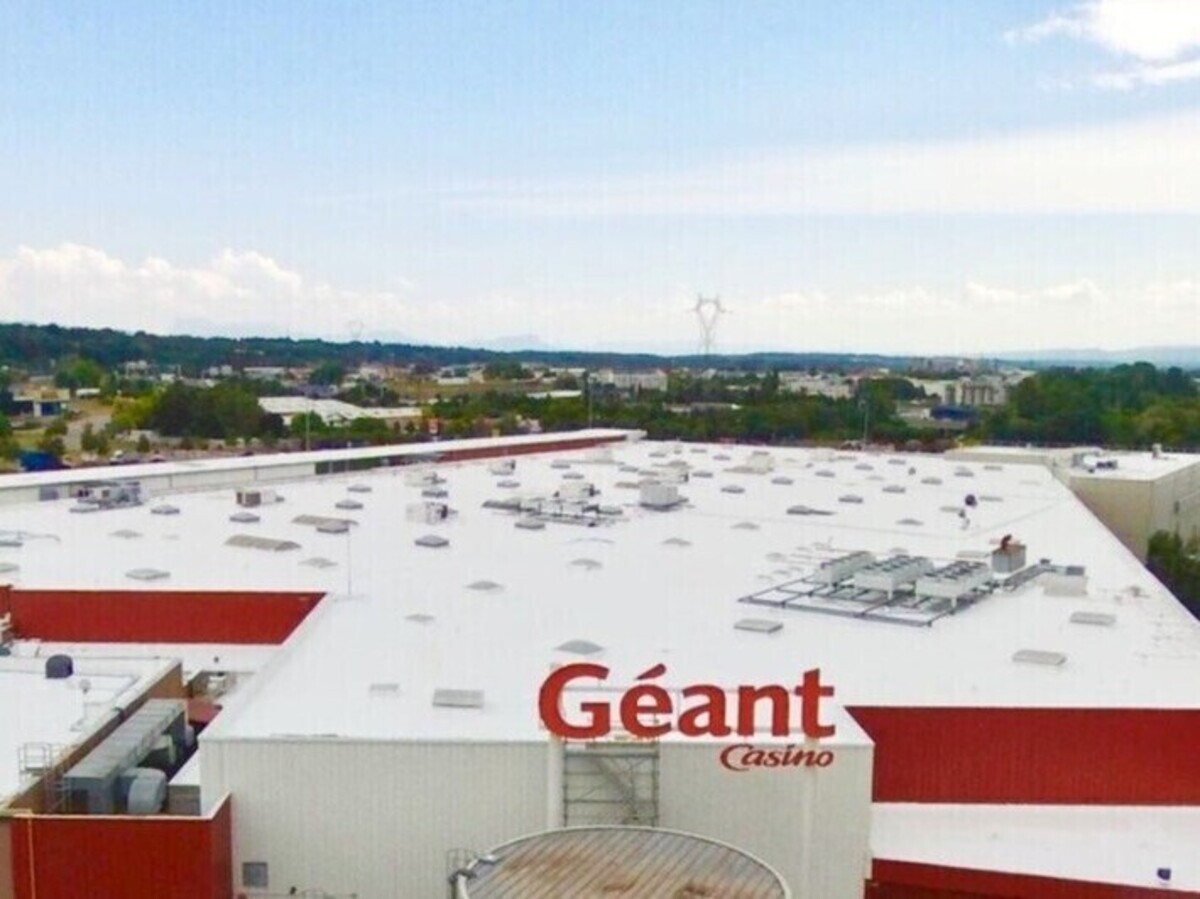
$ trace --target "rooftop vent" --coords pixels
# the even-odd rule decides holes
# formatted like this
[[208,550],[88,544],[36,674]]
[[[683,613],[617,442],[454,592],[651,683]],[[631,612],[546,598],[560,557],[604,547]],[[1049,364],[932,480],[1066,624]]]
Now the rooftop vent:
[[58,654],[48,657],[45,663],[45,679],[66,679],[71,677],[74,672],[74,665],[71,656],[63,654]]
[[1003,502],[1003,497],[989,494],[982,494],[977,497],[979,501],[993,503]]
[[243,548],[250,548],[275,552],[299,549],[300,545],[292,541],[268,538],[255,535],[241,534],[236,534],[225,540],[225,545]]
[[568,471],[561,476],[564,480],[581,480],[585,477],[582,472]]
[[816,516],[829,516],[835,514],[831,511],[818,509],[802,505],[795,505],[787,508],[787,514],[793,515]]
[[974,472],[969,469],[957,469],[953,472],[955,477],[964,478],[972,478],[975,476]]
[[421,496],[425,498],[445,498],[449,495],[446,489],[439,487],[431,487],[422,489]]
[[602,567],[602,563],[594,559],[588,558],[578,558],[569,562],[570,566],[580,568],[589,571],[596,570]]
[[732,529],[741,530],[754,531],[759,529],[759,525],[750,521],[744,521],[736,523],[732,527]]
[[345,520],[333,519],[329,519],[316,525],[316,529],[319,533],[330,534],[344,534],[349,532],[351,523]]
[[921,479],[921,483],[927,485],[941,485],[943,482],[941,478],[935,477],[926,477]]
[[520,486],[520,482],[513,480],[503,480],[497,482],[497,486],[501,488],[510,489],[516,488]]
[[792,478],[785,476],[776,476],[771,479],[771,483],[778,485],[792,485],[794,482]]
[[441,548],[449,545],[449,540],[441,536],[432,534],[428,534],[417,538],[414,541],[415,545],[428,548]]
[[489,466],[489,470],[492,474],[499,475],[504,475],[511,474],[515,469],[515,459],[507,458],[494,461]]
[[406,472],[404,478],[406,485],[420,487],[427,486],[431,486],[442,482],[443,480],[435,471],[428,469],[415,469]]
[[693,478],[711,479],[713,476],[713,472],[706,470],[694,470],[689,474]]
[[555,469],[568,469],[570,466],[570,462],[563,460],[556,460],[551,462],[550,468]]
[[20,536],[13,534],[0,534],[0,547],[9,548],[19,548],[23,546],[24,541]]
[[377,682],[371,683],[368,687],[368,696],[375,698],[393,698],[399,696],[400,692],[400,685],[395,682]]
[[728,461],[732,458],[727,454],[723,453],[713,454],[713,459],[719,461]]
[[177,515],[180,511],[178,507],[168,504],[160,504],[151,508],[151,513],[157,515]]
[[863,463],[859,463],[854,466],[855,470],[868,471],[873,471],[875,467],[865,462]]
[[364,494],[373,492],[373,487],[370,485],[362,483],[356,483],[348,486],[347,491],[351,493]]
[[325,557],[311,557],[303,561],[299,564],[319,569],[326,569],[336,567],[338,563]]
[[983,466],[984,470],[991,471],[1003,471],[1003,466],[999,464],[991,463]]
[[348,526],[357,523],[350,519],[306,514],[302,514],[295,517],[291,520],[296,524],[320,528],[324,525],[344,525]]
[[745,618],[737,621],[734,625],[735,629],[752,632],[766,634],[770,634],[775,633],[781,630],[783,626],[781,622],[765,619]]
[[693,454],[707,454],[707,449],[703,447],[690,447],[689,452]]
[[910,517],[900,519],[896,522],[898,525],[905,526],[923,526],[923,521]]
[[503,589],[502,585],[494,581],[484,579],[473,582],[468,585],[468,589],[481,592],[495,592]]
[[484,701],[484,692],[479,690],[438,688],[434,690],[432,704],[437,707],[478,709],[483,707]]
[[0,574],[11,573],[19,570],[19,565],[15,563],[0,561]]
[[629,464],[624,464],[619,467],[618,471],[627,474],[635,474],[639,472],[639,468],[637,466]]
[[231,515],[228,519],[232,522],[245,524],[248,523],[256,523],[261,520],[259,515],[249,512],[238,512]]
[[164,579],[169,577],[169,572],[160,569],[150,568],[137,568],[126,572],[126,577],[136,580],[143,581],[151,581]]
[[1103,626],[1110,626],[1116,623],[1116,618],[1115,614],[1091,611],[1076,611],[1070,615],[1069,619],[1071,623]]
[[906,493],[906,489],[904,486],[895,484],[889,484],[882,488],[882,492],[892,494],[902,494]]
[[1067,658],[1065,654],[1060,652],[1031,649],[1021,649],[1013,654],[1012,661],[1022,663],[1056,667],[1064,664]]
[[363,508],[363,503],[353,499],[344,499],[335,503],[335,507],[342,510],[358,510]]
[[741,494],[745,492],[744,487],[736,484],[727,484],[721,488],[721,492],[732,494]]
[[691,541],[678,537],[670,537],[661,542],[665,546],[683,547],[692,546]]
[[907,464],[906,460],[902,458],[890,458],[887,460],[887,464],[897,466],[902,466]]
[[639,504],[645,508],[662,511],[671,509],[681,505],[684,501],[678,490],[677,486],[673,484],[666,484],[652,481],[641,484],[639,488],[640,490]]
[[110,536],[122,539],[132,539],[139,538],[143,535],[137,531],[129,529],[119,529],[110,533]]
[[414,613],[406,616],[406,620],[416,623],[423,624],[431,623],[435,621],[435,616],[425,613]]
[[815,475],[819,477],[832,478],[836,476],[832,470],[826,469],[816,470]]
[[521,518],[516,521],[514,526],[519,529],[528,530],[542,530],[546,527],[544,522],[535,518]]
[[838,497],[839,502],[847,504],[862,504],[864,501],[862,496],[855,494],[846,494]]
[[582,655],[593,655],[602,651],[604,647],[591,641],[583,639],[571,639],[555,647],[556,651],[564,652]]

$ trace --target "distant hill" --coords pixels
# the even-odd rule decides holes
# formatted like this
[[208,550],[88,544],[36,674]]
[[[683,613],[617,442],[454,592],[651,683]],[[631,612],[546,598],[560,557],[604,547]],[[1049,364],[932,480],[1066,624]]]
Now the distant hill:
[[1054,364],[1093,367],[1107,367],[1138,362],[1148,362],[1158,367],[1168,367],[1175,366],[1187,369],[1200,369],[1200,346],[1155,346],[1112,351],[1097,349],[1056,349],[1021,352],[1011,352],[996,354],[997,359],[1017,363],[1024,362],[1041,367]]
[[[164,366],[179,366],[192,374],[212,365],[253,366],[299,366],[331,361],[350,367],[366,363],[402,365],[420,363],[437,367],[501,360],[518,360],[555,366],[592,368],[709,367],[755,371],[810,368],[847,369],[882,367],[904,371],[912,361],[907,357],[876,354],[763,352],[717,354],[707,357],[695,353],[672,355],[645,352],[587,351],[552,349],[535,335],[517,335],[493,340],[485,347],[437,346],[379,340],[340,342],[311,339],[172,336],[50,325],[0,324],[0,364],[14,364],[37,371],[51,371],[58,360],[77,355],[90,358],[107,367],[142,359]],[[1058,365],[1102,367],[1145,360],[1156,365],[1200,369],[1200,347],[1153,347],[1120,351],[1086,350],[1050,350],[998,354],[992,358],[1039,367]]]
[[696,354],[672,356],[646,353],[594,352],[549,349],[536,335],[521,335],[492,342],[492,347],[452,347],[376,341],[334,342],[314,339],[202,337],[182,335],[171,336],[52,325],[0,324],[0,364],[16,364],[36,370],[50,370],[57,360],[76,355],[88,357],[109,368],[129,361],[147,360],[162,366],[182,366],[185,371],[197,372],[209,366],[299,366],[334,360],[350,367],[365,363],[407,364],[420,363],[439,367],[505,359],[514,359],[562,367],[615,368],[641,368],[667,366],[736,368],[745,370],[794,369],[810,367],[907,367],[906,357],[867,354],[769,352],[705,356]]

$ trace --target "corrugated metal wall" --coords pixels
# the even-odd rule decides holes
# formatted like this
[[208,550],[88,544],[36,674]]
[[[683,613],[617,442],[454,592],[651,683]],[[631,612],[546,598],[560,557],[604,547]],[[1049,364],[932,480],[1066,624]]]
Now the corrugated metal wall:
[[837,748],[835,762],[827,768],[780,768],[733,772],[719,765],[717,745],[664,744],[661,753],[660,786],[660,825],[716,838],[753,854],[776,869],[784,877],[795,896],[828,899],[860,899],[868,871],[872,762],[871,747]]
[[[239,889],[242,862],[267,862],[272,893],[318,888],[337,894],[357,893],[360,899],[444,899],[450,851],[460,848],[480,852],[547,826],[547,744],[509,744],[358,742],[339,740],[202,740],[201,759],[204,799],[229,790],[236,799],[234,886]],[[871,748],[838,748],[836,762],[826,769],[772,769],[735,774],[719,765],[719,745],[663,745],[660,760],[660,825],[724,840],[776,867],[798,895],[832,899],[860,899],[868,870],[871,764]]]
[[873,866],[873,874],[865,892],[866,899],[1185,899],[1200,896],[1200,892],[1109,884],[993,871],[946,867],[925,864],[877,860]]
[[123,590],[36,590],[0,588],[0,614],[11,611],[18,636],[52,641],[280,644],[319,603],[323,594],[308,592],[251,591]]
[[991,803],[1135,805],[1186,805],[1200,803],[1200,768],[1196,755],[1200,740],[1200,709],[911,708],[849,707],[849,711],[875,743],[874,800],[880,802]]
[[258,860],[268,863],[271,893],[318,888],[337,894],[356,893],[360,899],[446,899],[449,853],[457,848],[482,852],[514,837],[543,829],[546,815],[546,744],[453,744],[339,741],[315,739],[245,741],[201,741],[203,802],[228,790],[235,796],[237,814],[234,829],[234,887],[241,889],[241,863]]
[[212,817],[197,818],[94,816],[32,816],[12,819],[9,826],[16,899],[166,899],[231,899],[230,838],[230,803],[226,801],[217,805]]

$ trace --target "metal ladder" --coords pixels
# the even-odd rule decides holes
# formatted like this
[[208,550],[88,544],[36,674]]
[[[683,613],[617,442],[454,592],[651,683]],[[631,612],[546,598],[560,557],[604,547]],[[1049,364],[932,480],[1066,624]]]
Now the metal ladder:
[[567,742],[563,742],[563,819],[565,826],[610,825],[657,826],[659,815],[659,744],[655,741]]

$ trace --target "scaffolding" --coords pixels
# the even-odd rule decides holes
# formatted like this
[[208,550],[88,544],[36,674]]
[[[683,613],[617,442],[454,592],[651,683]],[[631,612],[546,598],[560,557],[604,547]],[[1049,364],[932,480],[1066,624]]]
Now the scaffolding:
[[593,742],[566,741],[562,744],[563,760],[563,821],[565,826],[626,825],[656,827],[659,819],[659,746],[657,741],[631,741]]

